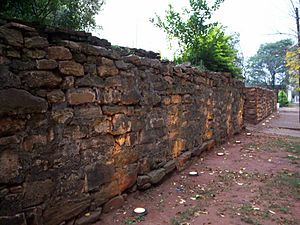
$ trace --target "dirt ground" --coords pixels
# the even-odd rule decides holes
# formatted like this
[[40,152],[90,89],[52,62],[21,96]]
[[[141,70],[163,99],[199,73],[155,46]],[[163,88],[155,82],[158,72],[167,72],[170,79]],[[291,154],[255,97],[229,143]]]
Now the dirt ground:
[[[152,225],[209,225],[222,224],[229,225],[248,224],[277,225],[282,224],[289,225],[300,224],[300,138],[263,133],[253,132],[251,136],[246,136],[247,130],[241,134],[235,136],[226,143],[209,152],[204,153],[200,158],[194,160],[189,168],[181,172],[175,172],[168,177],[159,185],[146,191],[129,194],[125,205],[120,209],[102,215],[101,220],[94,225],[127,224]],[[149,213],[144,216],[134,216],[132,212],[135,207],[145,207]],[[200,176],[188,176],[189,171],[197,171]],[[241,141],[240,145],[235,141]]]

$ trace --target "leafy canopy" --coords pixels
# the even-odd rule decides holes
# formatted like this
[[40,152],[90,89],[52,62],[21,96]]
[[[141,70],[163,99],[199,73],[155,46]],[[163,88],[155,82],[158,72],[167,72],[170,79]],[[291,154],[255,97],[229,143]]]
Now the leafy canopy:
[[239,65],[239,59],[237,55],[238,52],[235,48],[237,38],[233,36],[225,34],[225,28],[217,23],[211,22],[212,15],[220,6],[224,0],[216,0],[212,6],[209,6],[206,0],[189,0],[190,7],[185,9],[180,13],[176,11],[172,5],[169,5],[169,7],[164,18],[156,15],[156,18],[151,19],[151,22],[164,31],[170,40],[177,40],[180,50],[180,55],[174,58],[179,63],[190,61],[194,65],[210,70],[231,72],[238,75],[241,71]]
[[0,0],[0,13],[2,16],[15,18],[35,23],[42,25],[46,25],[64,27],[77,30],[84,30],[91,29],[96,27],[95,16],[101,9],[104,3],[104,0]]
[[289,75],[291,76],[291,80],[295,88],[295,86],[299,87],[295,89],[300,90],[299,85],[299,72],[298,72],[300,69],[300,57],[299,59],[300,52],[300,48],[296,48],[295,46],[295,48],[288,51],[287,50],[286,57],[286,65],[288,69]]
[[262,44],[256,54],[249,59],[247,65],[247,79],[246,81],[248,85],[254,85],[263,86],[268,88],[275,89],[275,85],[280,84],[284,89],[289,84],[290,78],[287,72],[285,57],[287,51],[293,44],[292,39],[285,39],[277,42],[271,43]]

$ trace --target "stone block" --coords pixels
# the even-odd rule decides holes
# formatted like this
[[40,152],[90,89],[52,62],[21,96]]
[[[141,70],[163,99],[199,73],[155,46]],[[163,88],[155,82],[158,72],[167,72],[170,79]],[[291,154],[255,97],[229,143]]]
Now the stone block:
[[163,168],[159,168],[161,169],[154,170],[149,173],[148,174],[149,178],[150,176],[150,180],[151,184],[156,184],[160,182],[164,177],[166,174],[166,170]]
[[43,113],[47,111],[48,106],[47,101],[43,99],[32,95],[29,92],[22,90],[11,88],[12,89],[1,90],[0,93],[0,115],[13,115],[31,113]]
[[77,78],[75,85],[79,87],[96,87],[103,88],[105,85],[104,80],[98,76],[91,75],[87,75],[82,78],[78,79]]
[[64,91],[63,93],[61,90],[54,90],[52,91],[47,93],[47,98],[48,102],[53,103],[60,103],[65,102],[66,98],[65,97]]
[[75,83],[74,79],[75,80],[73,76],[66,76],[68,77],[64,77],[62,85],[63,90],[64,89],[69,89],[74,88],[74,81]]
[[137,182],[138,188],[141,187],[142,187],[146,184],[151,182],[151,178],[149,176],[145,175],[141,176],[138,176],[137,178]]
[[103,66],[99,66],[97,69],[98,74],[100,77],[107,76],[115,76],[119,74],[119,70],[114,66],[101,65]]
[[74,111],[75,115],[75,118],[80,120],[83,119],[99,119],[103,118],[102,113],[101,107],[99,106],[93,106],[87,107],[86,106],[79,108],[80,107],[76,107]]
[[171,160],[169,161],[165,164],[163,168],[165,169],[166,174],[171,173],[176,167],[176,161],[175,160]]
[[99,150],[112,147],[115,143],[115,141],[112,135],[97,135],[99,136],[87,139],[82,140],[82,141],[80,144],[80,146],[82,150],[91,149],[97,149]]
[[116,172],[115,176],[118,180],[118,185],[119,193],[121,193],[125,191],[127,189],[131,187],[136,183],[137,177],[137,164],[131,164],[122,168],[118,168]]
[[25,128],[25,123],[27,122],[21,119],[14,119],[6,118],[8,119],[2,118],[4,119],[0,119],[0,137],[5,136],[13,135],[20,131],[24,130]]
[[36,146],[45,146],[47,143],[47,136],[43,135],[30,135],[32,136],[28,136],[24,139],[23,143],[23,147],[25,151],[31,152],[34,148]]
[[58,87],[62,80],[63,79],[59,76],[50,71],[30,71],[28,72],[23,72],[21,75],[23,79],[28,86],[32,88],[47,87]]
[[127,91],[122,95],[121,100],[121,104],[127,105],[131,105],[138,104],[142,97],[139,91],[138,92],[135,88],[131,88],[131,89]]
[[17,30],[6,28],[8,27],[1,26],[0,29],[0,38],[5,40],[8,44],[17,47],[22,47],[23,43],[24,43],[23,38],[23,36],[21,32]]
[[24,54],[29,58],[34,59],[42,59],[46,56],[46,52],[44,50],[40,50],[34,49],[36,50],[24,50]]
[[61,74],[69,76],[68,75],[78,76],[79,77],[84,75],[84,67],[80,64],[73,61],[62,61],[60,62],[59,63],[59,70]]
[[29,207],[33,206],[38,205],[44,202],[51,196],[53,191],[54,191],[55,185],[53,181],[49,179],[48,179],[41,181],[29,182],[25,183],[24,193],[23,206],[24,207]]
[[84,70],[86,75],[87,74],[95,76],[97,75],[97,69],[96,64],[85,63],[84,66]]
[[12,151],[8,150],[3,150],[5,151],[0,152],[0,183],[4,184],[11,183],[18,183],[22,182],[23,178],[23,174],[21,174],[21,171],[22,167],[20,158],[17,152]]
[[88,199],[77,199],[75,200],[66,200],[62,201],[50,208],[46,208],[43,215],[44,219],[44,224],[47,225],[57,225],[76,216],[80,215],[79,214],[84,212],[90,205],[90,200]]
[[178,171],[182,171],[183,170],[188,166],[190,162],[189,161],[192,155],[193,154],[189,151],[185,152],[179,156],[176,160],[176,167]]
[[112,125],[110,121],[108,120],[96,120],[94,124],[94,129],[96,133],[103,134],[111,133],[112,127]]
[[57,123],[61,124],[65,124],[65,123],[70,121],[73,118],[74,114],[73,109],[64,109],[60,110],[56,110],[51,112],[51,118]]
[[99,191],[95,192],[92,196],[94,200],[96,206],[99,206],[106,202],[113,197],[119,194],[120,194],[119,189],[118,181],[112,181],[112,182],[105,184],[101,186]]
[[72,59],[72,54],[69,50],[69,49],[62,46],[53,46],[48,48],[48,57],[49,59],[60,60],[68,60]]
[[112,122],[113,127],[112,128],[111,134],[115,135],[119,135],[124,134],[131,131],[131,122],[129,118],[126,115],[122,114],[118,114],[114,115]]
[[21,214],[17,214],[13,216],[0,216],[0,224],[3,225],[27,225],[27,224],[24,213],[19,213]]
[[69,104],[72,105],[78,105],[87,103],[91,103],[95,101],[96,98],[95,93],[92,89],[86,88],[79,88],[77,89],[73,89],[68,91],[67,94],[67,99]]
[[116,67],[121,70],[127,70],[131,68],[133,66],[131,64],[127,63],[123,62],[125,61],[119,60],[115,62]]
[[123,197],[121,196],[117,196],[113,198],[106,203],[104,204],[103,208],[103,212],[106,213],[110,212],[112,210],[117,209],[124,205],[125,201]]
[[85,169],[85,174],[86,186],[88,191],[99,190],[99,189],[103,184],[111,182],[115,171],[114,172],[114,168],[112,165],[108,165],[100,163],[95,163],[97,164],[87,166]]
[[55,60],[51,59],[40,59],[42,60],[37,60],[37,69],[42,70],[51,70],[57,68],[58,64]]
[[103,106],[102,108],[104,116],[105,115],[112,116],[116,114],[125,114],[129,111],[128,110],[126,106],[113,105],[115,106]]
[[28,48],[43,48],[48,47],[49,44],[47,39],[39,36],[33,36],[35,37],[30,37],[26,38],[26,36],[24,39],[25,43],[25,47]]
[[6,66],[0,65],[0,88],[14,87],[17,88],[21,86],[21,82],[20,77],[16,75],[9,71],[9,68]]

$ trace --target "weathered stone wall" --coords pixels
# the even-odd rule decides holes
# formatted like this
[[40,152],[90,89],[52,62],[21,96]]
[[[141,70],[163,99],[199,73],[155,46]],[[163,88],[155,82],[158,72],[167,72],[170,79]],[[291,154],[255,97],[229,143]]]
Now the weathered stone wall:
[[277,98],[275,92],[271,90],[259,87],[249,87],[245,88],[245,94],[246,98],[245,103],[244,109],[245,108],[244,118],[246,122],[254,124],[257,124],[275,111],[276,111],[277,105]]
[[[165,175],[176,169],[181,170],[191,157],[198,156],[202,151],[212,148],[215,144],[223,141],[229,136],[239,132],[243,126],[243,84],[225,73],[201,73],[195,68],[184,66],[177,66],[167,61],[158,61],[157,54],[134,49],[112,48],[108,42],[84,33],[46,29],[39,31],[30,27],[14,23],[4,23],[0,28],[0,224],[57,225],[81,215],[87,211],[97,211],[90,219],[96,221],[102,208],[106,211],[124,201],[122,195],[127,190],[146,189],[162,180]],[[74,224],[83,224],[80,219]]]

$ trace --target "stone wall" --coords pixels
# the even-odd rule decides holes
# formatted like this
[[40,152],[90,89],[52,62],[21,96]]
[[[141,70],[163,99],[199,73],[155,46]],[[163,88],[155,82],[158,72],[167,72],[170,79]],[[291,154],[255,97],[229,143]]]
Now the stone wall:
[[0,29],[0,224],[57,225],[71,220],[73,224],[84,224],[84,219],[80,218],[86,211],[93,212],[90,221],[98,219],[101,211],[107,211],[123,202],[123,192],[146,189],[160,182],[169,173],[176,169],[181,171],[191,158],[223,141],[229,136],[239,132],[243,127],[243,108],[244,102],[243,83],[234,79],[227,73],[202,73],[192,67],[175,65],[171,62],[158,60],[157,54],[136,49],[114,48],[106,41],[81,32],[70,32],[54,29],[46,29],[40,30],[13,22],[8,23],[2,22]]
[[244,109],[245,107],[244,120],[249,123],[256,124],[258,123],[267,117],[275,111],[276,111],[277,107],[277,97],[274,91],[268,89],[257,87],[249,87],[245,88],[245,95],[246,97]]

